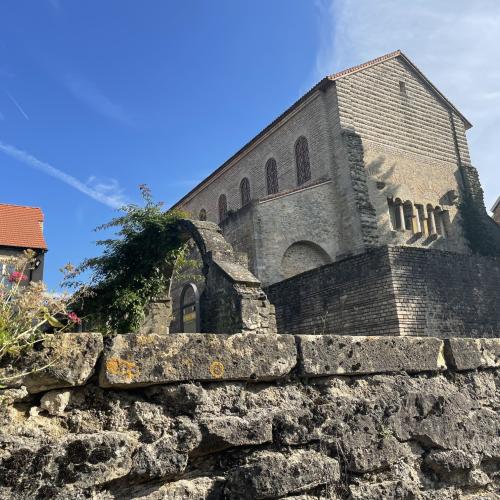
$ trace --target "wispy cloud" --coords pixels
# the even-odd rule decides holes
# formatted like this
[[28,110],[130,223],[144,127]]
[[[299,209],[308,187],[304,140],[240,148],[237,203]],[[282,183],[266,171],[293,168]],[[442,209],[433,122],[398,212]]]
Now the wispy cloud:
[[497,168],[497,139],[500,135],[500,70],[498,63],[500,52],[500,2],[496,0],[481,0],[474,2],[467,0],[422,0],[411,2],[394,0],[316,0],[320,27],[320,47],[317,55],[314,73],[315,79],[397,49],[402,49],[443,93],[455,104],[474,125],[468,134],[473,163],[479,169],[486,196],[488,208],[500,193],[500,179]]
[[112,208],[118,208],[122,206],[127,202],[122,189],[117,181],[113,179],[105,183],[92,177],[85,183],[47,163],[40,160],[29,153],[19,149],[13,146],[0,141],[0,151],[26,165],[53,177],[97,201]]
[[121,106],[113,101],[102,93],[93,82],[79,76],[72,75],[68,75],[65,80],[65,84],[72,94],[79,100],[87,105],[96,112],[102,115],[127,125],[132,125],[132,120]]
[[15,98],[7,91],[5,91],[5,92],[8,97],[18,110],[25,119],[29,121],[31,119],[30,118]]

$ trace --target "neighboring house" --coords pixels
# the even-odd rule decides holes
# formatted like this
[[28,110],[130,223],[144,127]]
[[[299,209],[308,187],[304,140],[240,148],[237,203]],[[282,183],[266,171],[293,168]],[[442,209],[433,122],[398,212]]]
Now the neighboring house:
[[498,197],[496,201],[491,210],[492,212],[492,217],[494,221],[498,224],[500,224],[500,197]]
[[25,274],[27,275],[30,281],[39,281],[43,279],[44,257],[47,247],[43,233],[43,224],[44,218],[42,210],[36,207],[21,206],[6,204],[0,204],[0,271],[4,277],[12,271],[7,261],[11,257],[21,256],[25,249],[31,249],[37,253],[36,258],[31,269],[26,270]]

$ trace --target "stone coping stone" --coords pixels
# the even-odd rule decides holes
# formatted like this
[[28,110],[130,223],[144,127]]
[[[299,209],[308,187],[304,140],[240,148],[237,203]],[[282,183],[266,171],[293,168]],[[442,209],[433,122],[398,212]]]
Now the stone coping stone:
[[285,335],[245,333],[231,335],[219,334],[182,333],[165,335],[147,335],[129,334],[116,336],[105,350],[98,383],[103,387],[123,387],[142,386],[187,381],[255,380],[271,380],[281,378],[289,374],[296,364],[297,355],[294,337]]
[[351,336],[324,335],[299,335],[300,374],[306,376],[351,375],[359,375],[377,373],[397,372],[401,371],[412,373],[445,370],[446,366],[443,351],[443,341],[437,338],[425,337]]
[[446,360],[450,368],[460,371],[481,368],[495,368],[500,367],[500,339],[496,338],[491,339],[455,338],[445,339],[445,354]]
[[103,350],[103,336],[99,333],[65,333],[45,334],[41,344],[41,349],[32,351],[19,368],[22,371],[32,371],[21,380],[31,394],[50,390],[84,385],[93,374],[99,357]]

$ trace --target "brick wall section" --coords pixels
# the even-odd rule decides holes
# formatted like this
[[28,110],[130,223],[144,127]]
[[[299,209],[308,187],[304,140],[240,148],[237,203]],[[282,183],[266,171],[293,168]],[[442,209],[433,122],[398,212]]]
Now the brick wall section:
[[290,334],[296,333],[313,334],[331,333],[349,335],[399,335],[398,319],[392,283],[388,248],[381,247],[347,259],[312,270],[270,286],[265,290],[271,303],[275,304],[278,332]]
[[371,250],[363,254],[315,269],[268,287],[266,291],[270,300],[275,306],[279,333],[299,333],[310,334],[327,333],[357,335],[425,335],[441,337],[497,337],[500,330],[500,261],[496,259],[408,247],[385,247]]
[[401,335],[424,335],[444,337],[495,337],[500,334],[500,259],[487,258],[475,255],[462,255],[448,252],[399,247],[393,247],[389,250]]
[[500,204],[496,209],[494,213],[493,214],[493,219],[496,223],[500,225]]

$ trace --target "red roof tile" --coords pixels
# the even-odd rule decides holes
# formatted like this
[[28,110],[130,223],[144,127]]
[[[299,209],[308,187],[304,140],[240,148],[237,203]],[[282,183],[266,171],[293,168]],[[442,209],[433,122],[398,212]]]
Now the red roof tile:
[[4,204],[0,204],[0,246],[6,246],[46,250],[47,246],[43,234],[43,222],[44,218],[43,213],[40,208]]

